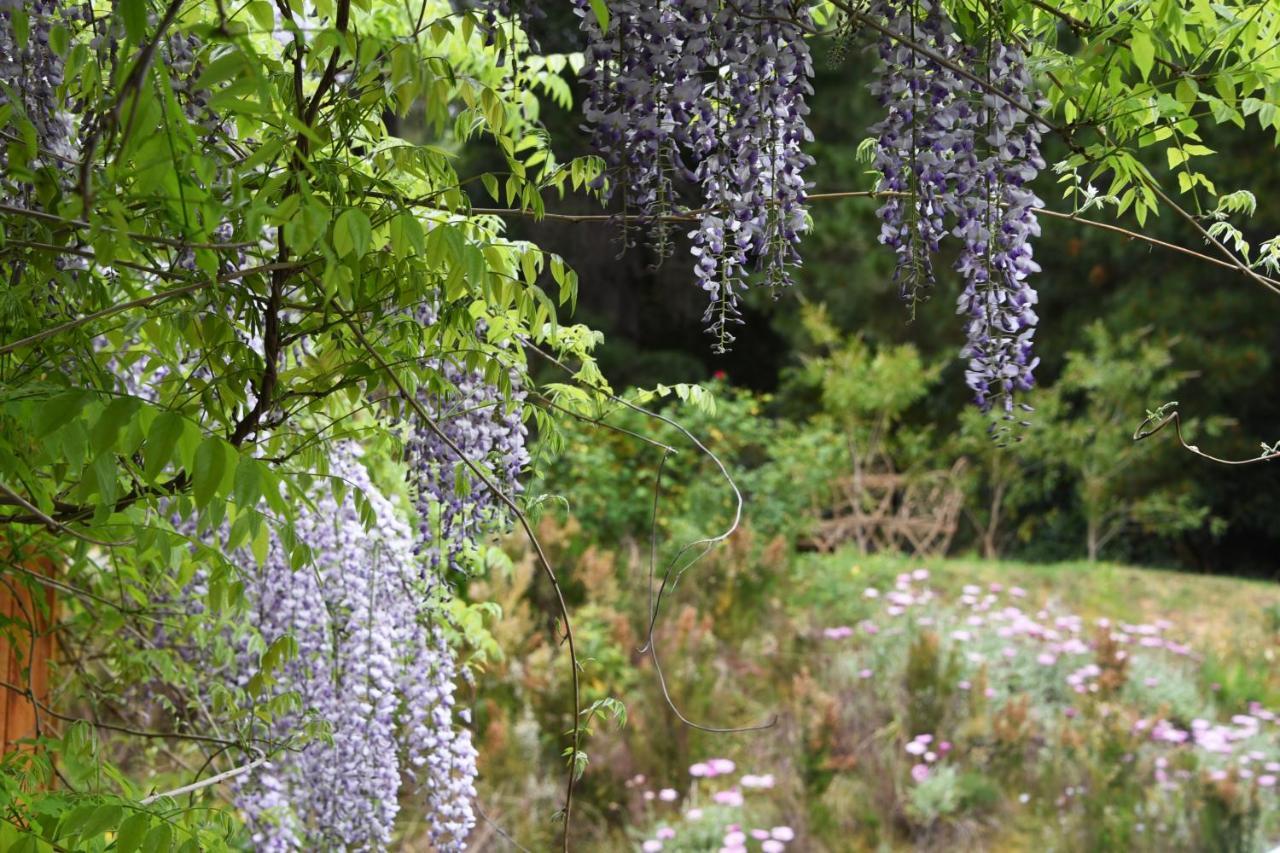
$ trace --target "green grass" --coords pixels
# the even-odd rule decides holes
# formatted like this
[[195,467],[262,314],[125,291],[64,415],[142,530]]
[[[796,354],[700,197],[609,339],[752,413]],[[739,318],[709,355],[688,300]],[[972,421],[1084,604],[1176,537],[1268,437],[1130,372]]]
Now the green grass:
[[1079,561],[1047,564],[984,560],[974,557],[922,559],[893,555],[864,555],[848,551],[827,555],[801,555],[795,576],[803,580],[790,606],[799,621],[821,626],[857,623],[867,611],[861,592],[869,585],[886,591],[899,573],[920,568],[930,569],[930,584],[946,597],[956,595],[965,584],[1019,586],[1027,590],[1026,607],[1073,611],[1088,621],[1106,617],[1116,622],[1150,623],[1163,618],[1174,625],[1169,635],[1190,646],[1203,662],[1201,669],[1202,689],[1213,693],[1220,707],[1244,711],[1251,700],[1272,708],[1280,707],[1280,670],[1275,665],[1280,648],[1280,583]]
[[805,580],[796,601],[827,621],[853,617],[863,588],[873,584],[884,590],[899,573],[922,567],[931,570],[931,583],[944,593],[956,593],[965,584],[1019,586],[1028,590],[1028,601],[1036,605],[1054,603],[1090,619],[1103,617],[1137,623],[1165,619],[1175,624],[1177,633],[1200,652],[1232,657],[1243,652],[1264,655],[1277,645],[1273,614],[1280,614],[1280,583],[1079,561],[1045,564],[985,560],[967,557],[923,559],[890,555],[861,555],[854,552],[839,552],[829,555],[804,555],[796,575]]

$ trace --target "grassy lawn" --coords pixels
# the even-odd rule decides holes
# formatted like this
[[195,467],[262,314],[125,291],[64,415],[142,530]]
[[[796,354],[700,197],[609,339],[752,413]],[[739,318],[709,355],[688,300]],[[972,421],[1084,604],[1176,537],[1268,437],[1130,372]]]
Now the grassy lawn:
[[[749,833],[780,826],[797,835],[800,850],[1088,850],[1092,851],[1269,850],[1280,838],[1280,681],[1272,664],[1280,637],[1280,585],[1101,563],[1036,564],[962,557],[930,560],[854,553],[785,555],[728,548],[671,596],[663,636],[668,684],[679,707],[692,718],[719,727],[774,721],[769,729],[717,735],[681,726],[659,693],[649,659],[633,652],[646,602],[640,594],[641,560],[624,566],[585,555],[576,567],[599,605],[579,611],[577,627],[588,665],[589,693],[628,696],[629,724],[597,727],[589,748],[602,759],[584,776],[583,801],[618,817],[583,829],[593,850],[638,850],[645,843],[666,853],[713,853],[745,831],[750,852],[761,849]],[[514,786],[488,794],[508,815],[518,814],[528,788]],[[694,770],[713,759],[725,759],[736,769],[713,779]],[[518,724],[514,719],[491,723],[494,733]]]
[[866,586],[889,587],[898,574],[925,566],[931,573],[931,584],[944,594],[956,594],[965,584],[1019,586],[1027,590],[1029,601],[1072,611],[1091,621],[1102,617],[1139,624],[1165,619],[1175,624],[1174,632],[1202,652],[1223,656],[1265,655],[1267,660],[1280,624],[1280,583],[1079,561],[1043,564],[961,557],[925,560],[893,555],[862,555],[855,552],[839,552],[829,555],[804,555],[796,575],[805,581],[798,602],[810,608],[815,619],[850,619],[859,616],[863,609],[849,591],[859,591]]

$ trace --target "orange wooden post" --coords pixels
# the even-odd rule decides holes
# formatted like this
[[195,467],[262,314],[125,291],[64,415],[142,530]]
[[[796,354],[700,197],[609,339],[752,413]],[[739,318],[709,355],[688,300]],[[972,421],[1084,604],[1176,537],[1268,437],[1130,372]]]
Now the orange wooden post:
[[54,653],[54,628],[57,604],[53,588],[37,583],[29,573],[53,576],[54,561],[42,556],[29,557],[16,564],[6,555],[3,559],[12,566],[16,565],[26,571],[0,570],[0,618],[3,622],[0,632],[0,673],[7,685],[0,691],[0,733],[3,754],[19,748],[19,741],[36,736],[37,731],[48,732],[52,719],[35,706],[25,691],[29,688],[37,703],[48,705],[50,667]]

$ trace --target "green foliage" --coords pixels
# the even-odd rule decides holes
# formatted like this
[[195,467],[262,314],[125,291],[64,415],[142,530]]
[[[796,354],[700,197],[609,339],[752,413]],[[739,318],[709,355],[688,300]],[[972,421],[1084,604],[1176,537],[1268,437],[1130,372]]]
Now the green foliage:
[[[1164,536],[1205,524],[1208,512],[1186,482],[1178,482],[1157,466],[1169,464],[1167,449],[1163,461],[1159,450],[1134,441],[1131,430],[1141,422],[1145,401],[1171,398],[1189,375],[1173,368],[1177,340],[1154,340],[1149,330],[1135,330],[1116,337],[1100,321],[1087,330],[1088,349],[1068,353],[1066,366],[1059,381],[1040,400],[1040,424],[1031,453],[1042,459],[1045,466],[1058,466],[1074,484],[1079,510],[1085,522],[1086,550],[1090,559],[1097,559],[1101,549],[1130,525]],[[1223,431],[1224,419],[1212,419],[1202,424],[1188,424],[1188,431],[1213,436]]]
[[[370,467],[389,493],[403,491],[401,390],[448,393],[441,356],[483,373],[509,404],[513,382],[532,388],[522,343],[536,344],[566,359],[588,361],[582,333],[560,326],[558,312],[574,306],[578,279],[562,258],[504,236],[500,218],[473,213],[466,186],[482,183],[499,202],[541,212],[544,196],[584,190],[601,171],[597,158],[558,161],[539,119],[541,97],[568,105],[568,81],[581,57],[531,54],[518,26],[486,39],[477,14],[438,0],[412,4],[339,0],[302,8],[297,4],[172,4],[172,16],[150,1],[94,5],[100,28],[119,27],[119,42],[68,19],[52,41],[68,63],[60,100],[78,105],[81,170],[61,168],[35,145],[20,109],[0,110],[8,180],[31,187],[25,201],[0,210],[6,286],[0,309],[0,553],[48,555],[59,569],[59,643],[69,657],[55,672],[53,705],[116,727],[113,746],[81,755],[64,737],[40,740],[70,784],[66,793],[47,793],[35,775],[10,774],[8,822],[74,849],[102,849],[117,829],[119,849],[223,849],[232,837],[219,789],[142,809],[140,776],[160,790],[176,787],[203,763],[205,776],[324,734],[305,719],[296,743],[271,743],[262,736],[278,714],[298,711],[296,695],[259,701],[274,668],[291,653],[287,638],[260,649],[262,670],[244,685],[224,683],[213,673],[239,653],[232,638],[243,622],[244,580],[276,535],[303,571],[311,556],[290,532],[335,441],[357,437]],[[500,655],[483,625],[491,610],[457,605],[451,637],[473,645],[476,664]],[[501,153],[500,173],[457,174],[458,152],[481,139]],[[169,612],[200,567],[209,580],[201,614]],[[190,75],[176,80],[170,36],[192,46]],[[430,138],[411,144],[390,129],[412,116]],[[170,647],[206,648],[213,671],[195,668]],[[126,730],[153,728],[152,738],[130,738]],[[46,815],[29,825],[25,810]]]
[[[582,410],[585,420],[564,428],[555,461],[545,460],[545,476],[532,490],[562,500],[587,533],[587,541],[647,540],[652,526],[655,487],[660,484],[657,525],[660,538],[676,551],[689,541],[720,532],[731,523],[737,506],[733,491],[710,457],[698,448],[684,431],[702,441],[725,465],[744,499],[750,526],[766,537],[793,536],[801,529],[812,491],[826,480],[822,462],[839,458],[840,448],[828,442],[827,433],[815,433],[767,416],[771,398],[713,383],[714,407],[699,389],[672,389],[675,401],[656,410],[671,423],[617,403]],[[622,398],[639,406],[669,391],[661,386],[654,391],[629,391]]]

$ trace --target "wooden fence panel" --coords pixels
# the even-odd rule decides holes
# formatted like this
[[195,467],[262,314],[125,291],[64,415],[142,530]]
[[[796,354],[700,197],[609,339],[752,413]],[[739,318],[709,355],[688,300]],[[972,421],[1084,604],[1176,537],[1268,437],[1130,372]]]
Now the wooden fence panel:
[[53,576],[54,564],[48,558],[34,557],[22,560],[21,567],[27,571],[0,570],[0,671],[6,684],[0,697],[0,735],[3,754],[21,747],[18,742],[36,736],[38,727],[47,733],[52,721],[47,714],[40,714],[26,693],[28,687],[38,703],[48,705],[50,666],[55,652],[54,635],[57,603],[54,590],[32,579],[27,572]]

